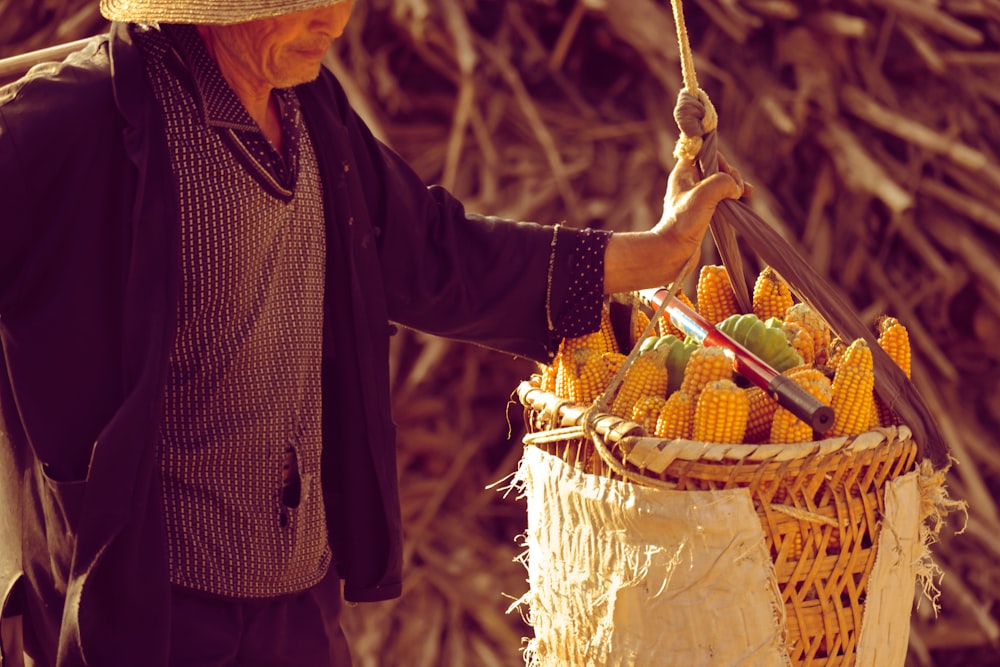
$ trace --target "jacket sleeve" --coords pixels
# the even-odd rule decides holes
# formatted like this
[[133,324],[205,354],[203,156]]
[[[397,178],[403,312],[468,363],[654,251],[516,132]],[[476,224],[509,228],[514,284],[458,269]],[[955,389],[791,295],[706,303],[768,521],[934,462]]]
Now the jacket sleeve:
[[[558,322],[567,312],[581,309],[589,313],[594,330],[603,280],[603,252],[588,266],[576,261],[581,246],[578,237],[589,232],[569,227],[517,221],[471,213],[450,192],[439,186],[427,187],[400,156],[373,137],[360,119],[349,110],[345,119],[362,174],[369,213],[376,228],[387,307],[390,318],[399,324],[433,334],[468,341],[542,361],[552,357],[560,336]],[[597,290],[582,296],[572,290],[580,282],[568,275],[574,271],[588,271],[596,276]]]
[[[27,179],[23,163],[19,156],[13,131],[8,122],[4,107],[0,102],[0,199],[2,210],[0,217],[0,305],[5,301],[3,297],[17,269],[18,258],[23,258],[30,238],[30,231],[27,201],[30,197],[31,185]],[[5,94],[1,91],[0,98]]]

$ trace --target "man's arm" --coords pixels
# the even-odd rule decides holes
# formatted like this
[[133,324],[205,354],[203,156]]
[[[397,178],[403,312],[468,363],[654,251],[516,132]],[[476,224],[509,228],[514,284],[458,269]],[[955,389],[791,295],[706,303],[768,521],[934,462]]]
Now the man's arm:
[[604,293],[609,294],[661,286],[675,280],[690,257],[699,253],[701,244],[716,207],[724,199],[737,199],[744,195],[744,184],[738,172],[719,155],[720,172],[700,181],[697,169],[692,161],[680,159],[669,176],[662,219],[649,231],[616,233],[611,238],[605,256]]

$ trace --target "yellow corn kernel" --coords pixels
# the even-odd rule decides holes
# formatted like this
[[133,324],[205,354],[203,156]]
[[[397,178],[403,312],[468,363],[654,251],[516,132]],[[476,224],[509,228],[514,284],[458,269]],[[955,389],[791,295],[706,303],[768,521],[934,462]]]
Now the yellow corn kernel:
[[670,394],[660,411],[655,428],[655,435],[660,438],[671,439],[691,439],[693,430],[694,404],[690,395],[683,391],[679,390]]
[[781,319],[789,308],[794,304],[794,300],[790,288],[771,267],[765,266],[759,274],[755,282],[752,297],[752,311],[763,321],[773,317]]
[[604,392],[608,385],[612,376],[602,354],[590,349],[577,350],[575,356],[578,371],[575,394],[567,397],[571,400],[583,403],[592,403]]
[[847,345],[844,341],[837,337],[833,337],[829,347],[829,353],[826,365],[831,372],[835,372],[836,369],[847,348]]
[[781,327],[789,342],[802,359],[804,365],[812,366],[815,361],[815,350],[813,337],[811,333],[799,324],[794,322],[784,322]]
[[806,303],[801,302],[793,305],[786,311],[783,321],[795,323],[805,329],[812,335],[814,351],[813,358],[815,364],[826,364],[830,355],[830,347],[832,335],[830,327],[821,316]]
[[592,334],[588,334],[593,337],[593,346],[603,352],[620,352],[614,333],[611,321],[609,303],[604,303],[602,310],[599,330]]
[[804,541],[801,530],[796,530],[792,533],[785,536],[785,543],[787,547],[786,561],[799,561],[804,551],[803,545]]
[[661,411],[667,400],[665,396],[658,395],[656,396],[647,396],[640,398],[638,402],[633,406],[630,418],[632,421],[642,426],[646,433],[650,435],[654,435],[656,430],[656,425]]
[[720,347],[699,347],[694,350],[685,366],[684,375],[680,389],[696,399],[698,394],[706,384],[712,381],[724,379],[731,379],[733,374],[733,362],[726,352]]
[[748,399],[748,417],[744,441],[748,443],[761,443],[767,441],[770,433],[771,423],[775,412],[778,407],[778,403],[762,389],[756,386],[751,386],[744,390]]
[[647,328],[650,323],[649,315],[637,308],[633,310],[632,324],[633,326],[632,338],[633,344],[641,339]]
[[874,377],[871,351],[864,339],[856,339],[847,347],[838,363],[832,385],[832,406],[835,412],[834,425],[830,434],[836,436],[840,435],[853,436],[868,430],[872,421],[873,403]]
[[573,400],[576,394],[581,369],[587,358],[578,354],[578,350],[589,350],[598,355],[619,351],[611,327],[609,307],[605,304],[602,311],[601,324],[597,331],[577,337],[565,338],[561,341],[551,365],[554,378],[552,389],[557,396]]
[[[669,314],[666,312],[659,317],[658,322],[660,336],[672,334],[684,341],[686,334],[675,326],[670,319]],[[693,310],[697,311],[694,304],[688,296],[682,291],[677,291],[676,298]]]
[[701,268],[696,292],[697,312],[712,324],[718,324],[731,315],[740,313],[736,296],[731,284],[727,268],[723,265],[706,265]]
[[642,398],[646,396],[666,396],[668,381],[667,372],[664,362],[666,350],[661,348],[649,350],[638,355],[626,371],[610,409],[611,414],[626,418],[630,417],[633,406]]
[[828,542],[827,540],[826,549],[827,553],[831,554],[835,554],[840,552],[842,545],[841,529],[831,526],[828,529],[829,533]]
[[601,355],[601,358],[611,378],[618,373],[627,357],[624,353],[618,352],[607,352]]
[[[778,407],[773,416],[769,437],[770,443],[792,443],[813,441],[814,437],[812,426],[805,423],[784,407]],[[830,380],[819,369],[808,369],[804,368],[788,376],[815,398],[828,406],[832,401],[832,389]]]
[[903,370],[907,378],[911,378],[911,348],[907,329],[895,317],[884,317],[879,324],[879,334],[878,341],[879,345],[896,364]]
[[540,378],[539,385],[540,389],[545,392],[555,393],[556,383],[557,368],[554,360],[552,364],[539,364],[539,374]]
[[692,439],[696,441],[722,443],[741,443],[744,438],[749,408],[746,394],[731,379],[712,381],[706,385],[696,400]]

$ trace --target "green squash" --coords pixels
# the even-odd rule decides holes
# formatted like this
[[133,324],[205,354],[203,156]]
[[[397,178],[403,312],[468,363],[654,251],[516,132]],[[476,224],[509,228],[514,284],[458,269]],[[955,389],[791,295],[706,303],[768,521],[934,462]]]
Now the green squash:
[[679,389],[683,380],[685,367],[693,351],[700,347],[699,343],[687,340],[682,340],[672,334],[660,337],[655,346],[659,349],[668,349],[665,362],[668,373],[668,395]]
[[753,314],[737,314],[729,317],[717,325],[718,329],[748,349],[766,363],[779,372],[803,364],[802,358],[792,346],[780,326],[781,321],[771,317],[766,323]]

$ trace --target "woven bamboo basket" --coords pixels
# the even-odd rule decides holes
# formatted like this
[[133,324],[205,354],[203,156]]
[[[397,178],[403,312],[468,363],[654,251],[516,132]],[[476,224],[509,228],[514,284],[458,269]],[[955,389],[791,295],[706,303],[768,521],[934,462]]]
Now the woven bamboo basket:
[[[933,597],[935,568],[928,549],[946,512],[962,505],[947,498],[943,480],[952,458],[929,410],[903,370],[888,356],[845,298],[824,279],[798,251],[742,201],[723,200],[715,210],[710,229],[742,313],[752,312],[742,253],[748,249],[781,277],[798,299],[813,308],[841,341],[865,340],[872,354],[876,393],[901,424],[856,435],[792,444],[723,444],[651,438],[640,425],[606,413],[620,370],[603,397],[591,405],[574,404],[540,389],[540,377],[523,382],[517,392],[526,419],[525,456],[515,480],[528,500],[527,562],[531,589],[521,600],[537,633],[524,649],[530,667],[749,665],[786,667],[902,667],[906,657],[911,611],[918,585]],[[684,84],[673,113],[681,133],[674,155],[696,160],[704,176],[717,172],[717,115],[697,82],[680,0],[672,0]],[[691,265],[674,280],[672,295]],[[649,319],[654,323],[663,312],[662,305]],[[635,346],[624,367],[637,356]]]
[[[538,448],[580,472],[627,483],[686,491],[747,489],[762,528],[784,610],[784,644],[791,665],[814,666],[854,665],[870,590],[869,581],[877,560],[880,532],[885,529],[887,483],[920,469],[918,447],[906,426],[883,428],[859,435],[795,444],[720,444],[650,438],[638,424],[607,414],[595,414],[593,406],[572,403],[539,389],[538,377],[522,382],[517,393],[524,410],[527,446]],[[905,648],[914,591],[912,581],[905,600],[897,600],[892,625],[904,634],[894,639]],[[648,655],[633,664],[650,664]],[[894,659],[879,665],[896,664]]]

